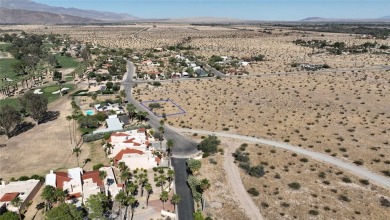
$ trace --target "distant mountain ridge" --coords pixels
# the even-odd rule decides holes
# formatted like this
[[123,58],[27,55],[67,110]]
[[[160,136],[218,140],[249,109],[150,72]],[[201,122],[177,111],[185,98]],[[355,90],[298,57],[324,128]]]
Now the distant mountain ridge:
[[310,17],[300,20],[302,22],[354,22],[361,21],[359,22],[370,21],[386,21],[384,22],[390,21],[390,16],[383,16],[385,17],[375,18],[371,18],[367,19],[363,18],[333,18],[315,17]]
[[116,21],[133,20],[138,18],[126,13],[117,13],[100,11],[90,10],[85,10],[73,8],[68,8],[51,6],[39,3],[29,0],[0,0],[0,7],[10,9],[15,9],[31,11],[45,12],[57,14],[69,15],[84,18],[106,21]]
[[63,24],[70,23],[68,24],[93,23],[101,22],[102,21],[87,18],[83,18],[71,15],[57,14],[45,12],[29,11],[25,10],[13,9],[0,8],[0,23],[7,24]]

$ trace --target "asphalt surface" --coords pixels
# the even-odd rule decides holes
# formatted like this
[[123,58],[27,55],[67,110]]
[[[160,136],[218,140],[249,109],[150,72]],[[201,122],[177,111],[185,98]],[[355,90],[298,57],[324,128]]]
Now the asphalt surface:
[[[175,172],[175,179],[176,193],[181,196],[181,200],[177,207],[179,215],[179,220],[193,220],[194,205],[190,189],[186,181],[188,176],[186,168],[186,156],[192,155],[198,152],[197,147],[197,143],[191,139],[184,136],[176,132],[169,127],[164,124],[164,136],[166,139],[170,139],[174,140],[175,145],[173,149],[173,156],[178,156],[182,159],[172,158],[172,164],[174,168]],[[149,113],[148,117],[148,123],[152,126],[154,130],[158,130],[160,126],[160,121],[162,118],[157,117],[151,112],[147,109],[142,106],[138,101],[136,101],[132,95],[132,87],[136,84],[133,80],[133,76],[135,71],[134,65],[128,60],[128,69],[127,76],[125,80],[122,84],[126,93],[126,101],[133,104],[140,111],[145,111]]]
[[172,158],[172,166],[174,167],[175,175],[175,180],[176,194],[180,195],[181,199],[179,203],[178,204],[178,216],[179,220],[187,220],[193,219],[193,213],[195,213],[193,200],[190,189],[188,186],[187,182],[186,182],[188,175],[186,167],[186,163],[187,159],[183,158],[179,159],[180,158]]

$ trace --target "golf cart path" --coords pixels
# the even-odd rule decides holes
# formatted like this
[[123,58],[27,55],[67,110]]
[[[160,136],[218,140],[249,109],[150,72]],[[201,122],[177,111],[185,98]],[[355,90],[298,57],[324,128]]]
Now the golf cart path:
[[217,136],[236,139],[256,143],[268,145],[287,150],[300,154],[324,163],[334,165],[345,170],[347,170],[351,173],[365,178],[370,180],[372,183],[385,188],[386,189],[390,189],[390,179],[382,175],[375,173],[371,171],[366,168],[357,166],[351,163],[346,162],[334,157],[321,153],[308,150],[298,147],[282,142],[274,141],[261,138],[257,138],[246,136],[241,135],[218,132],[199,130],[192,129],[174,128],[172,127],[175,131],[183,133],[196,133],[204,135],[210,135],[214,134]]

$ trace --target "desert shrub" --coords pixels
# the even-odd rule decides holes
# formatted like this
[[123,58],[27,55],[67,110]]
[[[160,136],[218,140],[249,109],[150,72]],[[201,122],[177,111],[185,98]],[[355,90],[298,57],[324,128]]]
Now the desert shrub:
[[162,85],[161,84],[160,82],[159,82],[153,82],[152,85],[157,87]]
[[27,176],[22,176],[18,178],[18,181],[25,181],[31,179]]
[[381,206],[388,207],[390,207],[390,200],[389,200],[382,196],[380,199],[380,202]]
[[359,182],[364,185],[369,185],[369,180],[365,179],[360,179]]
[[153,103],[150,103],[148,106],[150,109],[161,108],[161,104],[157,102]]
[[253,196],[258,196],[259,194],[258,190],[254,188],[250,188],[247,192]]
[[351,201],[349,197],[345,195],[339,195],[338,199],[341,201],[348,202],[350,202]]
[[264,176],[265,173],[264,169],[262,165],[258,165],[258,166],[251,167],[248,172],[248,173],[250,176],[259,177],[257,178]]
[[352,181],[349,177],[345,176],[342,178],[342,180],[343,182],[348,183],[352,183]]
[[264,208],[268,208],[269,206],[269,204],[265,202],[261,202],[261,206]]
[[318,175],[319,177],[323,179],[327,177],[326,176],[325,172],[320,172]]
[[234,152],[236,153],[233,153],[233,157],[234,157],[236,161],[241,162],[249,162],[249,158],[247,154],[243,153],[239,150],[238,149]]
[[316,210],[309,210],[309,212],[307,212],[311,215],[312,215],[316,216],[319,215],[319,212]]
[[299,190],[301,187],[300,183],[296,182],[291,182],[293,183],[289,183],[288,186],[293,189],[295,190]]
[[381,172],[386,176],[390,177],[390,170],[382,170]]
[[93,170],[98,170],[105,165],[101,164],[103,163],[99,163],[93,166]]
[[210,158],[209,161],[211,164],[217,164],[217,161],[212,158]]
[[307,158],[301,158],[300,161],[305,163],[309,161],[308,160]]
[[209,136],[202,140],[199,145],[198,148],[205,153],[215,154],[218,150],[218,146],[220,145],[221,141],[214,135],[209,135]]
[[357,160],[353,162],[355,164],[359,166],[364,164],[364,161],[360,159],[361,160]]

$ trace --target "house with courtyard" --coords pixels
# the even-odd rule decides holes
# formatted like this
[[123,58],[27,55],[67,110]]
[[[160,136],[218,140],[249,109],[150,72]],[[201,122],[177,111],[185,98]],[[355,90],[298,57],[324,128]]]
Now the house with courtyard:
[[21,181],[11,182],[7,184],[3,181],[1,182],[0,189],[0,214],[6,211],[17,212],[19,207],[14,207],[10,202],[18,196],[22,201],[22,205],[21,203],[20,209],[24,209],[27,205],[36,195],[42,185],[40,181],[33,179],[29,179],[31,180]]
[[112,159],[116,167],[119,162],[123,162],[131,169],[142,168],[146,169],[150,169],[157,166],[161,164],[162,158],[158,157],[155,153],[155,149],[150,145],[150,139],[152,139],[145,128],[139,128],[141,129],[122,132],[118,132],[112,133],[108,141],[112,147],[108,153],[108,157]]
[[[107,191],[106,187],[107,183],[111,183],[112,182],[116,184],[115,180],[108,180],[114,178],[114,175],[111,167],[104,167],[99,170],[87,171],[84,172],[80,167],[76,168],[68,169],[68,172],[54,172],[51,170],[49,174],[46,175],[45,181],[45,185],[49,185],[61,190],[65,191],[67,195],[66,200],[67,203],[72,203],[79,207],[83,204],[89,199],[91,195],[95,195],[99,193]],[[103,181],[98,173],[101,171],[107,171],[107,176]],[[116,186],[116,188],[111,188],[111,190],[115,195],[122,189],[120,186]]]

